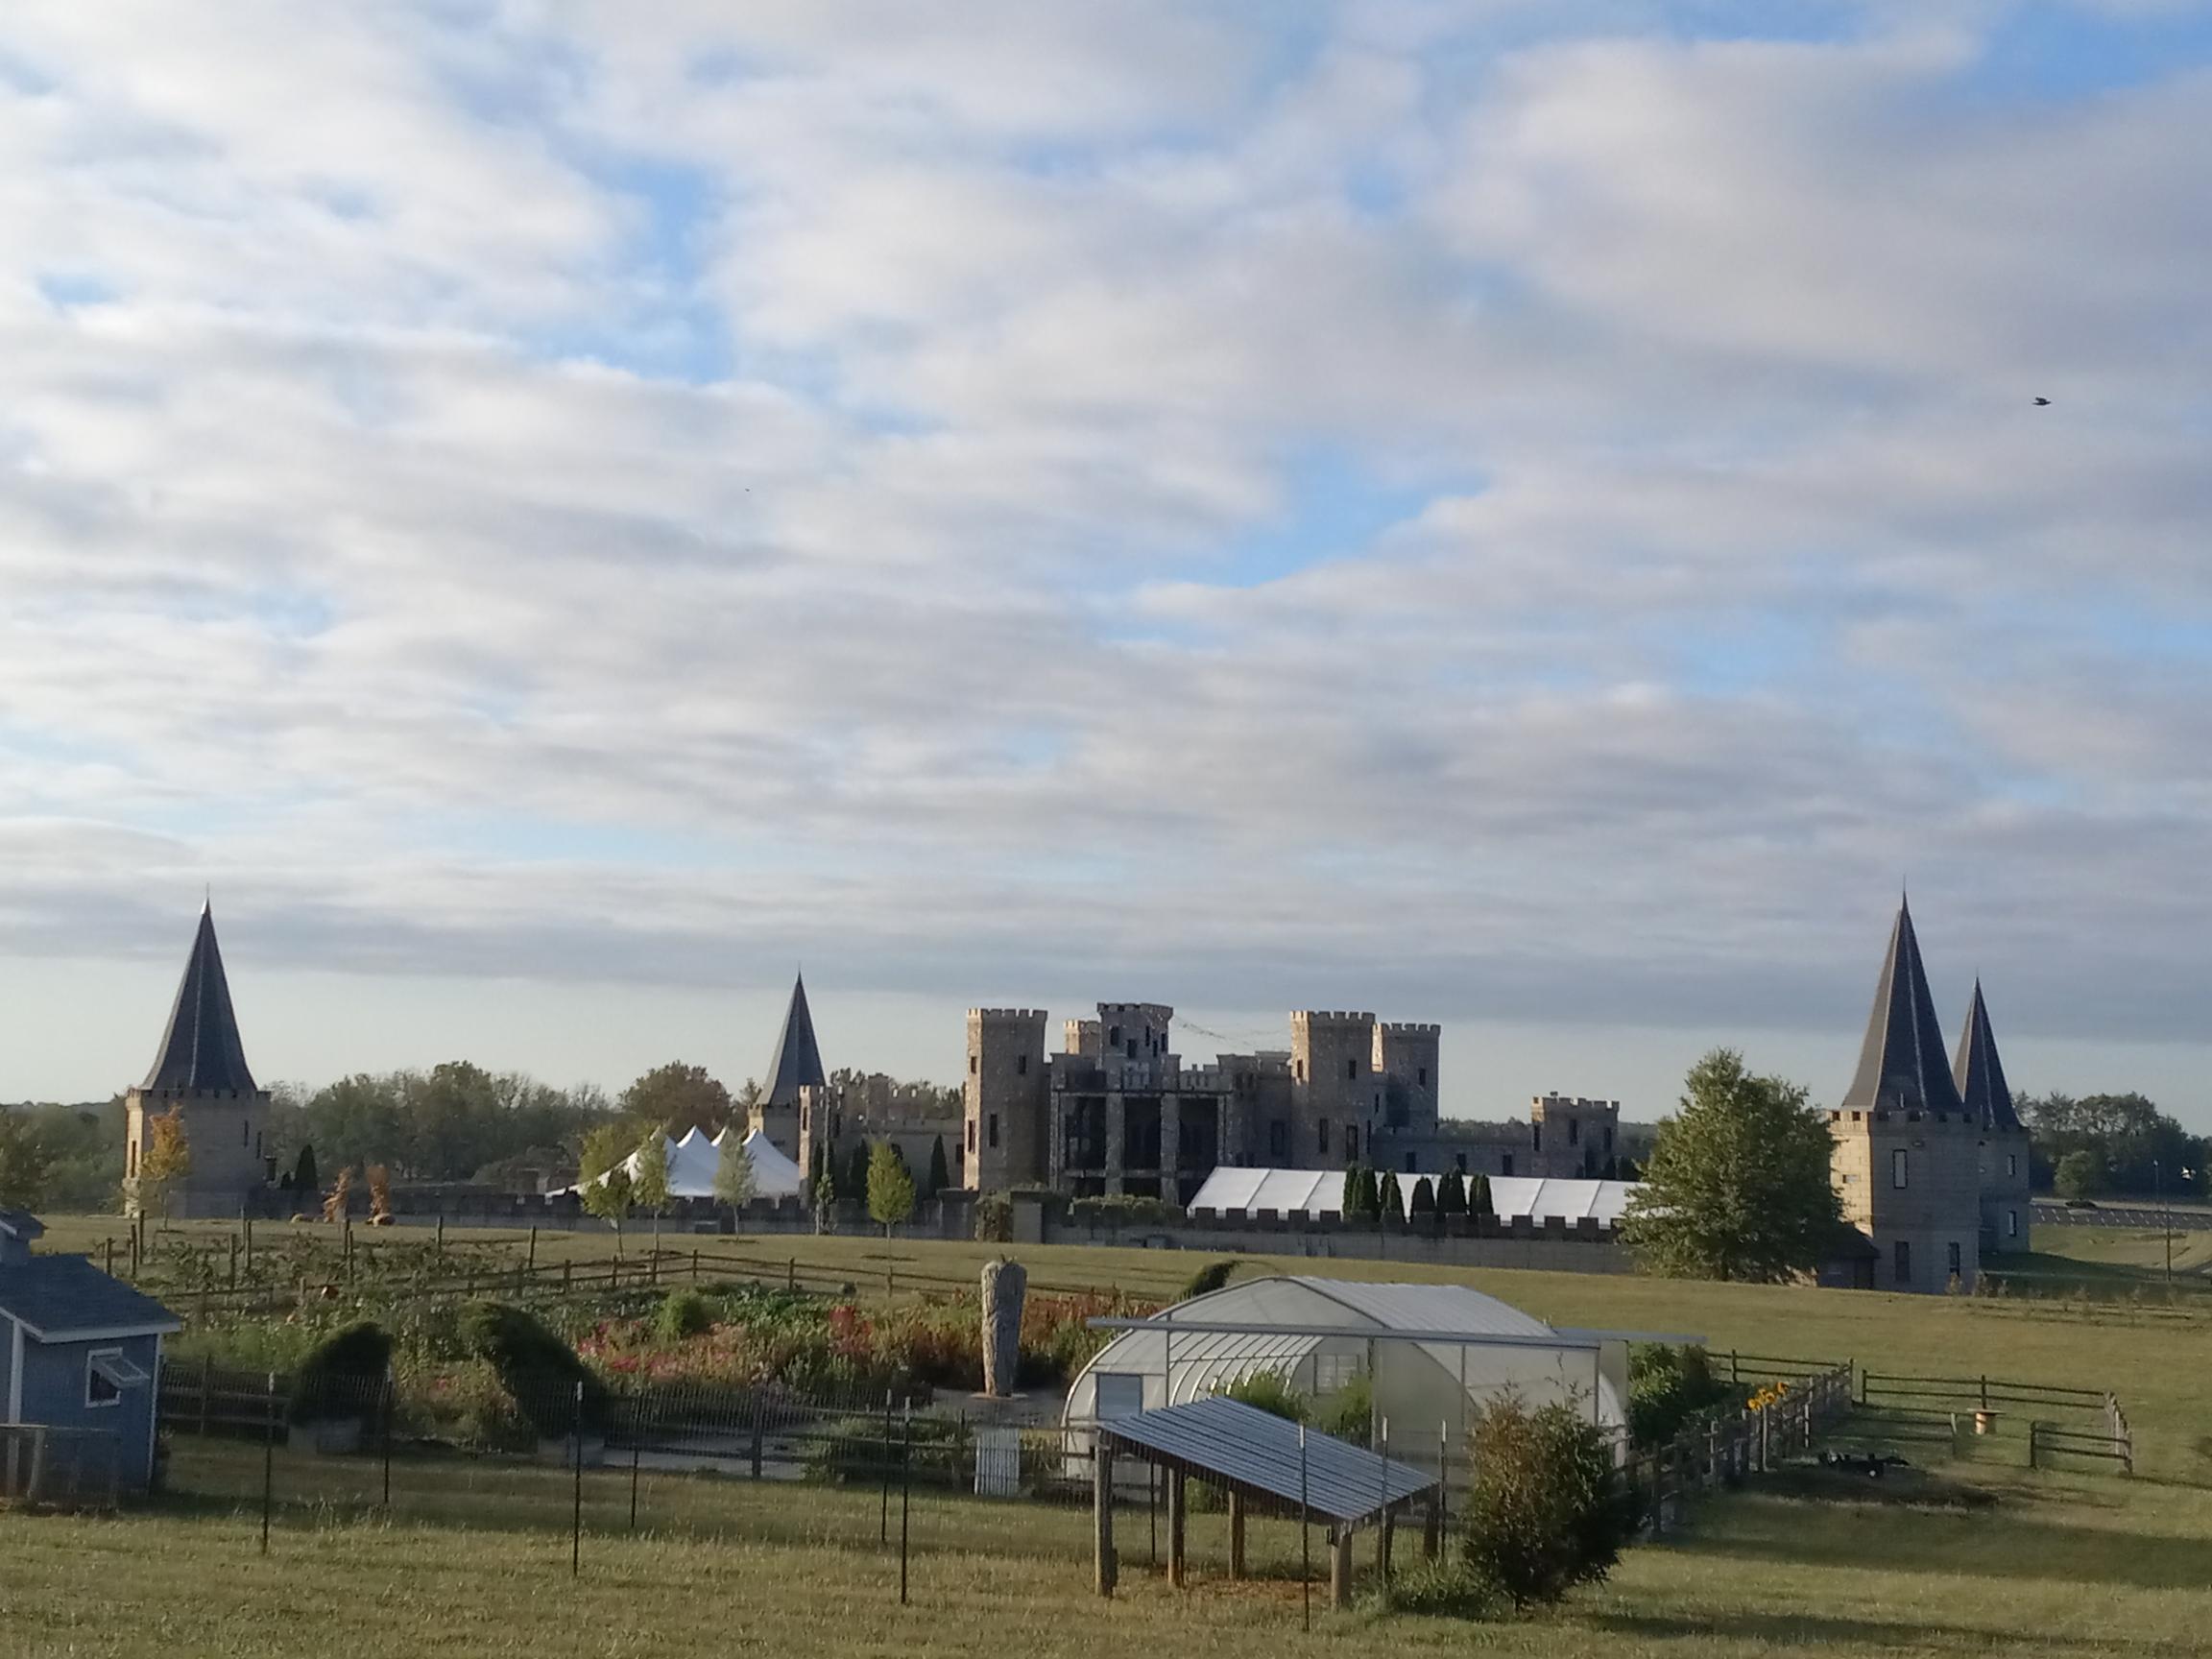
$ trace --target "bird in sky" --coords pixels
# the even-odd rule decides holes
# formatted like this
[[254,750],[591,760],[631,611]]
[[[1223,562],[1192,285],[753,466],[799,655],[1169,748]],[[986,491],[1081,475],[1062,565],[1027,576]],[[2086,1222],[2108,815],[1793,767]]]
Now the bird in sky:
[[2035,407],[2049,406],[2053,400],[2045,397],[2038,396],[2033,397],[2032,401]]

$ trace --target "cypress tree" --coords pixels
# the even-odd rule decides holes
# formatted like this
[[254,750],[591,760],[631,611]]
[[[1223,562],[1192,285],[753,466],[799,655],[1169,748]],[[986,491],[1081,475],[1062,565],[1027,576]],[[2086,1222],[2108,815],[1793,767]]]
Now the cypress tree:
[[1371,1167],[1361,1167],[1359,1184],[1359,1205],[1358,1214],[1360,1218],[1371,1221],[1379,1220],[1382,1213],[1379,1182],[1376,1170]]
[[1362,1168],[1358,1163],[1351,1163],[1345,1169],[1339,1214],[1347,1220],[1359,1220],[1364,1214],[1361,1182]]
[[1465,1179],[1457,1168],[1454,1167],[1446,1172],[1439,1183],[1436,1205],[1439,1215],[1447,1217],[1467,1213],[1468,1208],[1468,1196]]
[[311,1143],[303,1143],[295,1167],[293,1186],[297,1192],[310,1194],[320,1192],[319,1175],[314,1151]]
[[1396,1173],[1392,1171],[1384,1171],[1380,1179],[1377,1217],[1383,1222],[1402,1225],[1407,1220],[1403,1196]]
[[951,1186],[944,1140],[940,1135],[933,1142],[924,1196],[934,1196]]
[[868,1175],[871,1159],[871,1148],[865,1139],[856,1142],[845,1172],[845,1179],[839,1196],[857,1202],[865,1202],[868,1189]]
[[1472,1177],[1469,1206],[1471,1213],[1478,1217],[1495,1218],[1496,1213],[1494,1206],[1489,1177],[1479,1173]]
[[1408,1217],[1417,1220],[1424,1217],[1433,1217],[1436,1213],[1435,1194],[1430,1178],[1422,1175],[1414,1184],[1407,1209]]

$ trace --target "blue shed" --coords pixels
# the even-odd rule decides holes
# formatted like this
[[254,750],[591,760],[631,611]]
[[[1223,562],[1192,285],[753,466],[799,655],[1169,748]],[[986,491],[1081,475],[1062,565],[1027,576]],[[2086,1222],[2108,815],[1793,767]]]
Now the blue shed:
[[30,1459],[71,1461],[105,1484],[111,1459],[115,1484],[125,1490],[143,1490],[152,1479],[156,1445],[156,1392],[162,1338],[180,1329],[180,1321],[160,1303],[100,1270],[82,1256],[32,1256],[31,1244],[44,1230],[40,1221],[21,1212],[0,1210],[0,1341],[5,1343],[7,1424],[39,1426],[61,1432],[45,1436],[9,1431],[9,1465],[0,1474],[10,1491],[22,1492],[36,1476]]

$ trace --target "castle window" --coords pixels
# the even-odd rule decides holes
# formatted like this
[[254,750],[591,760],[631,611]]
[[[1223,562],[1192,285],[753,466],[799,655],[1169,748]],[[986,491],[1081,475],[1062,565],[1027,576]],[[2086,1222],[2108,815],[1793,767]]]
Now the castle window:
[[1542,1130],[1543,1126],[1541,1122],[1532,1122],[1530,1127],[1531,1150],[1540,1153],[1542,1149]]
[[1911,1247],[1909,1242],[1900,1240],[1895,1243],[1893,1249],[1893,1281],[1899,1285],[1906,1285],[1911,1282]]
[[1348,1124],[1345,1129],[1344,1142],[1344,1149],[1347,1162],[1356,1162],[1358,1155],[1359,1130],[1356,1125]]
[[1579,1144],[1579,1119],[1571,1118],[1568,1122],[1568,1142],[1571,1146]]
[[969,1057],[970,1075],[977,1075],[979,1071],[979,1057],[972,1053]]
[[1500,1173],[1502,1177],[1510,1178],[1514,1175],[1514,1156],[1509,1153],[1501,1154],[1501,1166]]
[[2007,1237],[2011,1238],[2018,1238],[2018,1212],[2014,1210],[2007,1210]]
[[1346,1075],[1348,1080],[1357,1080],[1358,1073],[1358,1061],[1356,1057],[1348,1057],[1346,1063],[1347,1069]]
[[1325,1117],[1317,1121],[1317,1150],[1323,1156],[1328,1156],[1330,1132],[1329,1120]]
[[250,1123],[247,1119],[241,1118],[241,1144],[242,1148],[250,1144]]
[[1415,1174],[1415,1165],[1416,1161],[1415,1154],[1408,1151],[1405,1156],[1404,1163],[1405,1173]]
[[135,1140],[127,1143],[128,1163],[127,1174],[135,1178],[137,1166],[138,1148]]
[[1947,1267],[1949,1276],[1954,1279],[1960,1277],[1962,1271],[1962,1250],[1960,1242],[1954,1241],[1947,1244]]
[[1028,1056],[1024,1053],[1017,1056],[1017,1075],[1026,1075]]
[[1609,1154],[1614,1150],[1615,1139],[1615,1126],[1609,1123],[1603,1127],[1603,1144],[1605,1151]]
[[1137,1038],[1129,1038],[1126,1043],[1127,1057],[1133,1060],[1138,1057],[1139,1044]]
[[1464,1175],[1468,1168],[1468,1156],[1463,1152],[1455,1155],[1456,1170]]
[[966,1125],[966,1134],[967,1151],[972,1152],[975,1149],[976,1134],[976,1124],[972,1118]]
[[1908,1151],[1903,1148],[1897,1148],[1892,1150],[1892,1187],[1896,1190],[1905,1190],[1908,1186]]
[[997,1148],[999,1143],[998,1114],[993,1113],[988,1116],[988,1145],[993,1148]]
[[1417,1069],[1417,1086],[1426,1087],[1429,1082],[1428,1069],[1425,1065]]
[[2007,1154],[2007,1177],[2017,1177],[2017,1154]]
[[1296,1080],[1302,1082],[1306,1081],[1306,1063],[1303,1059],[1294,1063],[1294,1075]]
[[1273,1119],[1268,1124],[1268,1148],[1270,1157],[1279,1163],[1289,1155],[1289,1125],[1282,1119]]

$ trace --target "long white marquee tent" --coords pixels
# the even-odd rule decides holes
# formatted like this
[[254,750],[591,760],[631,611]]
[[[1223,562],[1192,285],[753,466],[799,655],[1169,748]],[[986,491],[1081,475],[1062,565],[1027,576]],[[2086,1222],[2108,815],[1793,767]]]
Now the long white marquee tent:
[[[1234,1167],[1223,1166],[1214,1169],[1191,1199],[1190,1210],[1209,1209],[1218,1214],[1251,1214],[1265,1209],[1279,1215],[1336,1216],[1342,1213],[1343,1171]],[[1492,1176],[1489,1181],[1494,1210],[1503,1218],[1527,1215],[1539,1224],[1555,1215],[1573,1223],[1589,1216],[1608,1225],[1620,1221],[1635,1184],[1621,1181]],[[1401,1172],[1397,1175],[1402,1190],[1409,1197],[1411,1186],[1422,1174]],[[1441,1175],[1427,1171],[1433,1184]]]

